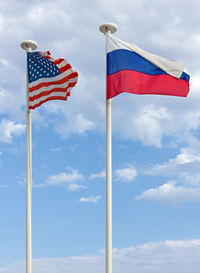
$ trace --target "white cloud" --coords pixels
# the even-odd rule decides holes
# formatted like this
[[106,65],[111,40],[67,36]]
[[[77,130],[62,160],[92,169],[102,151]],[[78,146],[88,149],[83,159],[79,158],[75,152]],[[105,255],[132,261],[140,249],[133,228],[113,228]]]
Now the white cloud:
[[101,198],[101,196],[92,196],[88,197],[82,197],[80,198],[80,202],[95,203],[97,203]]
[[88,120],[85,118],[84,117],[82,114],[78,114],[76,117],[75,122],[74,120],[75,129],[76,127],[76,132],[81,134],[85,132],[87,130],[92,130],[95,126],[95,125],[92,121]]
[[174,160],[170,160],[170,163],[175,164],[183,165],[184,164],[195,162],[200,162],[200,157],[199,153],[195,152],[197,151],[193,151],[189,149],[184,148],[186,149],[182,149],[182,153],[177,156]]
[[91,174],[89,178],[92,179],[101,178],[105,178],[106,176],[106,172],[107,171],[103,170],[100,172],[95,174]]
[[[149,146],[156,146],[161,147],[162,143],[162,138],[165,133],[165,128],[163,125],[171,119],[171,114],[169,110],[165,105],[165,107],[157,106],[156,104],[148,103],[148,97],[135,96],[133,101],[133,97],[130,97],[130,94],[120,94],[122,102],[120,106],[119,98],[116,98],[116,102],[117,106],[113,106],[113,130],[117,131],[123,138],[127,139],[136,140],[140,140],[144,145]],[[126,117],[126,122],[123,121]]]
[[134,180],[137,176],[137,170],[132,166],[130,166],[125,168],[119,169],[118,168],[115,172],[116,181],[117,180],[126,182],[130,182]]
[[66,173],[67,172],[62,172],[58,174],[54,175],[51,176],[47,178],[46,183],[50,185],[58,185],[68,183],[72,183],[77,181],[81,181],[84,180],[84,176],[81,174],[80,174],[78,170],[72,169],[70,172]]
[[192,91],[190,95],[193,97],[198,98],[199,98],[200,94],[199,95],[200,83],[200,72],[198,71],[196,71],[195,74],[194,73],[191,79],[191,85],[190,83],[191,89]]
[[80,41],[78,37],[72,37],[71,39],[69,36],[67,40],[57,41],[54,42],[54,48],[60,52],[63,52],[64,55],[67,50],[69,56],[70,55],[73,53],[74,53],[75,55],[80,46]]
[[181,148],[181,153],[176,156],[176,157],[169,160],[169,161],[162,164],[158,164],[147,170],[144,173],[148,175],[157,175],[172,176],[177,177],[186,183],[192,184],[195,185],[200,185],[200,181],[199,164],[200,163],[199,148],[195,151],[191,149],[187,148]]
[[23,124],[19,123],[15,123],[15,122],[3,119],[0,124],[0,142],[7,143],[11,143],[13,141],[13,137],[16,136],[18,136],[24,133],[25,131],[26,126]]
[[[192,240],[169,241],[147,243],[133,247],[118,249],[117,248],[113,249],[113,272],[119,273],[124,271],[128,273],[161,273],[175,273],[179,272],[186,273],[199,273],[200,263],[199,255],[200,249],[200,239],[194,239]],[[78,272],[87,273],[94,273],[92,272],[100,273],[104,271],[105,265],[105,260],[104,253],[97,255],[92,255],[76,256],[64,258],[47,258],[33,259],[33,272],[37,270],[37,273],[50,273],[69,272],[74,273]],[[0,268],[0,273],[25,273],[25,261],[19,261],[12,264]]]
[[145,144],[149,146],[150,145],[154,145],[160,147],[161,145],[162,135],[163,137],[164,131],[163,122],[164,122],[168,121],[171,117],[171,115],[168,109],[164,107],[156,107],[153,105],[148,105],[140,109],[140,111],[137,117],[132,118],[132,123],[133,123],[139,139]]
[[[174,141],[188,143],[191,135],[200,127],[200,111],[195,101],[183,101],[183,98],[174,98],[159,96],[133,96],[129,94],[121,94],[119,98],[115,98],[115,105],[113,101],[113,131],[118,133],[122,138],[141,141],[144,145],[162,147],[163,143],[163,138],[166,137],[172,136]],[[127,122],[123,122],[125,118]]]
[[88,188],[87,187],[82,185],[74,184],[69,184],[68,186],[68,190],[72,192],[77,191],[84,189]]
[[161,202],[166,203],[172,205],[178,205],[184,203],[191,203],[200,202],[200,188],[192,188],[180,186],[177,186],[175,182],[173,181],[172,181],[165,184],[158,187],[159,188],[150,189],[144,192],[140,195],[136,197],[136,200],[140,200],[143,199]]
[[29,12],[27,15],[27,17],[35,23],[37,24],[42,23],[41,20],[44,21],[44,20],[46,13],[43,7],[33,7]]
[[84,117],[83,114],[79,114],[75,116],[72,113],[71,117],[69,116],[67,117],[68,121],[66,127],[61,124],[62,123],[55,125],[55,126],[56,131],[63,137],[67,137],[72,133],[83,134],[87,131],[90,131],[94,129],[95,127],[95,123],[92,121]]

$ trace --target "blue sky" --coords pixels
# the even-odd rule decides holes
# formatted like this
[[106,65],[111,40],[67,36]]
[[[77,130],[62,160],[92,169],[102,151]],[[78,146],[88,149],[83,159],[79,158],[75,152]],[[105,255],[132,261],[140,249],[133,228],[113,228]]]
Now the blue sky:
[[200,238],[199,232],[200,190],[200,139],[199,135],[200,123],[200,73],[199,58],[200,36],[199,27],[200,5],[198,1],[164,1],[158,0],[90,1],[19,1],[1,1],[0,18],[0,171],[0,273],[25,273],[26,171],[26,66],[25,53],[20,47],[21,42],[28,39],[35,40],[39,45],[39,50],[44,51],[49,50],[54,58],[65,57],[79,74],[79,80],[68,101],[51,101],[32,111],[33,141],[33,272],[42,273],[95,272],[104,272],[105,258],[105,58],[105,38],[99,31],[99,26],[108,21],[119,25],[115,37],[135,44],[148,51],[170,59],[175,59],[184,64],[185,70],[191,77],[190,93],[187,98],[180,98],[164,96],[141,96],[122,94],[112,100],[113,162],[113,272],[172,273],[179,271],[197,273],[199,268]]

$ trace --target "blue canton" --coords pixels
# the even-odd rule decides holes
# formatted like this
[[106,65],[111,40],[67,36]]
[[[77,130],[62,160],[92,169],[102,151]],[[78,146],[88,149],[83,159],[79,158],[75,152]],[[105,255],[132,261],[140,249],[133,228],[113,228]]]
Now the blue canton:
[[29,83],[33,82],[41,78],[49,78],[54,77],[60,74],[60,72],[57,66],[52,62],[46,58],[42,56],[41,56],[39,52],[28,52],[28,71]]

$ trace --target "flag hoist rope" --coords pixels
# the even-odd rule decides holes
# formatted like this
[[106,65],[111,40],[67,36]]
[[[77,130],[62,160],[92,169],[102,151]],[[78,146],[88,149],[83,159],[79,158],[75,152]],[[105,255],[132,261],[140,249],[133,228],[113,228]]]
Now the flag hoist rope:
[[[27,67],[27,97],[26,118],[26,170],[26,273],[32,273],[32,132],[31,115],[31,111],[29,108],[29,104],[28,83],[28,64]],[[33,51],[31,50],[35,50],[38,46],[36,42],[28,40],[21,43],[21,45],[22,49],[26,50],[27,53]],[[28,62],[28,55],[27,57],[27,64]]]
[[[112,273],[112,133],[111,118],[112,120],[111,111],[111,99],[107,99],[106,102],[106,273]],[[102,25],[99,27],[100,31],[106,35],[106,57],[107,55],[107,35],[113,33],[117,31],[117,27],[115,24],[111,23],[106,23]],[[107,56],[106,58],[106,79],[107,77]],[[106,91],[107,89],[107,84],[106,86]]]

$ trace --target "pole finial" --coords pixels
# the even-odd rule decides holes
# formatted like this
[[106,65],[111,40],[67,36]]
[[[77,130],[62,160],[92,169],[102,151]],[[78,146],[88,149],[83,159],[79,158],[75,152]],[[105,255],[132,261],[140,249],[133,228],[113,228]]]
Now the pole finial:
[[117,25],[113,23],[105,23],[103,24],[99,27],[99,29],[100,31],[105,34],[109,32],[112,34],[113,33],[117,31]]
[[27,51],[31,49],[31,51],[37,49],[38,45],[35,41],[29,40],[25,40],[27,41],[23,41],[21,44],[21,48]]

